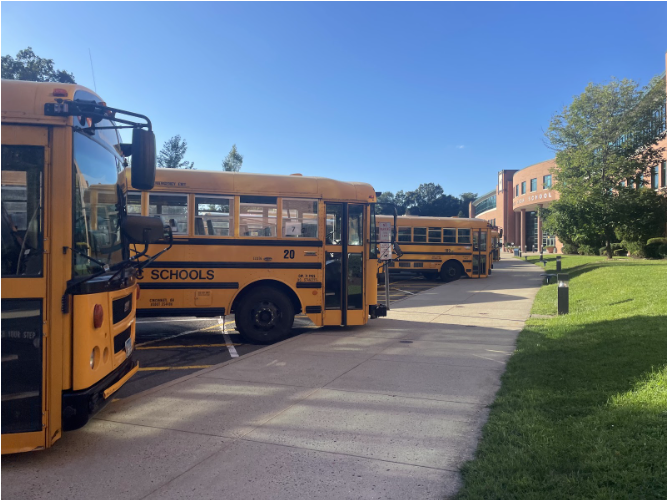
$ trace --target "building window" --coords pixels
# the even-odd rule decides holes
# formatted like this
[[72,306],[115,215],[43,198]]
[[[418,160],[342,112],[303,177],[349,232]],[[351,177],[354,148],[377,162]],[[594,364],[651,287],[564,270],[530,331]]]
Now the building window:
[[658,189],[659,183],[659,168],[660,167],[656,166],[652,168],[651,183],[651,188],[654,189]]
[[519,185],[516,185],[515,188],[515,197],[519,196]]
[[523,183],[522,181],[521,188],[521,194],[525,194],[526,192],[526,181],[524,181]]
[[634,181],[631,177],[630,179],[628,179],[627,183],[629,188],[634,188]]
[[543,177],[543,189],[550,189],[552,185],[552,176],[550,175],[546,175],[544,176]]
[[496,195],[493,195],[486,198],[474,205],[476,214],[480,214],[489,210],[496,209]]
[[533,192],[537,191],[537,178],[535,178],[530,180],[530,191]]
[[660,184],[661,188],[666,187],[666,166],[667,162],[665,160],[661,165],[661,173]]

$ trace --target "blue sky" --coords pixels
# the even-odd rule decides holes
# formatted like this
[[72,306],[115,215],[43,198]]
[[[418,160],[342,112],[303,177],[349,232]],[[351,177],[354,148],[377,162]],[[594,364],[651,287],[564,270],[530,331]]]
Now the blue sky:
[[499,169],[519,169],[554,156],[542,141],[551,116],[582,91],[588,82],[606,82],[611,76],[634,79],[644,85],[665,69],[667,3],[663,2],[461,3],[109,3],[1,2],[1,52],[5,56],[31,45],[39,56],[54,59],[56,68],[73,72],[78,83],[94,88],[88,49],[92,55],[98,92],[109,105],[147,114],[154,123],[158,148],[171,136],[179,134],[188,141],[187,158],[200,170],[217,170],[234,142],[244,157],[243,172],[296,173],[371,183],[377,191],[410,190],[425,182],[439,183],[449,195],[493,190]]

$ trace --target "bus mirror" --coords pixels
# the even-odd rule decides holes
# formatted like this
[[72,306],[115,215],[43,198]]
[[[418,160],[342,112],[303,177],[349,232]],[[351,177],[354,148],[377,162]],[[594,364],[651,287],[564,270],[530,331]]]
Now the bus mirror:
[[144,190],[149,190],[154,187],[156,170],[156,153],[155,136],[153,131],[136,128],[133,130],[131,151],[132,159],[132,168],[131,181],[133,189]]
[[398,242],[394,242],[393,245],[393,250],[396,255],[397,258],[399,258],[403,256],[403,253]]
[[121,225],[121,230],[131,244],[143,244],[147,245],[162,241],[166,238],[164,226],[161,219],[157,217],[127,215],[124,219]]

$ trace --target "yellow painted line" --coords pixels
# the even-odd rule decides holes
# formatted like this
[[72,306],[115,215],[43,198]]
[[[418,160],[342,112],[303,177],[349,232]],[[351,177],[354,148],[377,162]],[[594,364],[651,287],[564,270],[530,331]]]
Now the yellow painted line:
[[172,349],[195,348],[218,347],[238,346],[244,344],[229,344],[225,343],[223,344],[211,344],[189,345],[180,345],[160,346],[138,347],[137,346],[136,350],[156,349]]
[[161,371],[178,370],[201,369],[208,368],[214,365],[194,365],[192,366],[187,366],[165,367],[149,367],[139,368],[139,371]]

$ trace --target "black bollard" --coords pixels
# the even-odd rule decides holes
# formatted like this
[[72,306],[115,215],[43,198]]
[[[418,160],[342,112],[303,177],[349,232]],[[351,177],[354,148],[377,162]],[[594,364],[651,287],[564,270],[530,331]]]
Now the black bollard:
[[556,271],[561,271],[561,258],[562,257],[558,256],[556,258]]
[[569,275],[565,273],[557,275],[558,285],[558,315],[569,314]]

